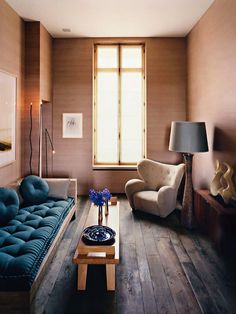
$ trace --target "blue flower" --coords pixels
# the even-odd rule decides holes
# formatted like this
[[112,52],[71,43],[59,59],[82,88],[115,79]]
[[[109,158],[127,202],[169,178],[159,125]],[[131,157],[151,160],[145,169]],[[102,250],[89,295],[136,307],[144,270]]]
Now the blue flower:
[[95,191],[94,189],[90,189],[89,192],[89,196],[91,201],[97,206],[103,206],[105,202],[104,197],[101,191]]
[[112,196],[110,192],[106,187],[104,190],[103,188],[102,194],[105,200],[106,201],[110,200],[111,196]]

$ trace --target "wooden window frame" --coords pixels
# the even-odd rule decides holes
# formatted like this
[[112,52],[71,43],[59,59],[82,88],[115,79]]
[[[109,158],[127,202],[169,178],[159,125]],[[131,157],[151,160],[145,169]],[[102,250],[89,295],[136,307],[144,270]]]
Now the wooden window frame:
[[[142,142],[142,157],[146,159],[146,71],[145,56],[146,48],[144,43],[107,43],[109,44],[101,43],[94,44],[93,58],[94,56],[93,79],[93,168],[96,169],[125,169],[131,169],[136,168],[136,163],[121,162],[121,140],[122,136],[121,117],[121,79],[122,73],[127,72],[137,72],[142,73],[142,101],[143,105],[142,116],[142,127],[143,131]],[[97,127],[97,73],[99,72],[118,72],[118,155],[118,163],[112,162],[113,163],[105,162],[97,162],[96,158],[97,144],[97,135],[96,131]],[[142,47],[142,68],[121,68],[122,62],[122,47],[126,46],[131,47]],[[118,68],[98,68],[97,65],[98,62],[97,57],[98,59],[97,47],[117,47],[118,57]]]

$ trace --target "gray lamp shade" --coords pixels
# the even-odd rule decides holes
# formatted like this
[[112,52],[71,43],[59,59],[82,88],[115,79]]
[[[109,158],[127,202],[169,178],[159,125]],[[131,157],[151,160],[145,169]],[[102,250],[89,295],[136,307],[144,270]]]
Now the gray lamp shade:
[[169,146],[169,150],[179,152],[185,153],[206,152],[208,151],[208,146],[205,122],[194,122],[178,121],[174,121],[171,126],[171,130]]

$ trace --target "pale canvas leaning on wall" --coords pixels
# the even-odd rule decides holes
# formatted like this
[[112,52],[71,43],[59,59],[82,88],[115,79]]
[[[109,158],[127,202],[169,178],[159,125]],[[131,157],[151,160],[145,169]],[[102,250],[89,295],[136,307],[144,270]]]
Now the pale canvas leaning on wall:
[[15,161],[15,127],[16,97],[16,77],[7,73],[0,71],[0,167],[6,165]]

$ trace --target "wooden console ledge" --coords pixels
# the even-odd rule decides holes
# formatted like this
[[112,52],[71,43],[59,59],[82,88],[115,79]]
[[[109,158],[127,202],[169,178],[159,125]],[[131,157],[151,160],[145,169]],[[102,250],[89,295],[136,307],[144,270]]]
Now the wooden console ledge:
[[196,221],[200,228],[204,230],[209,236],[215,245],[217,250],[221,253],[236,254],[236,207],[232,207],[224,206],[220,203],[212,196],[208,190],[199,190],[195,192],[195,213]]

